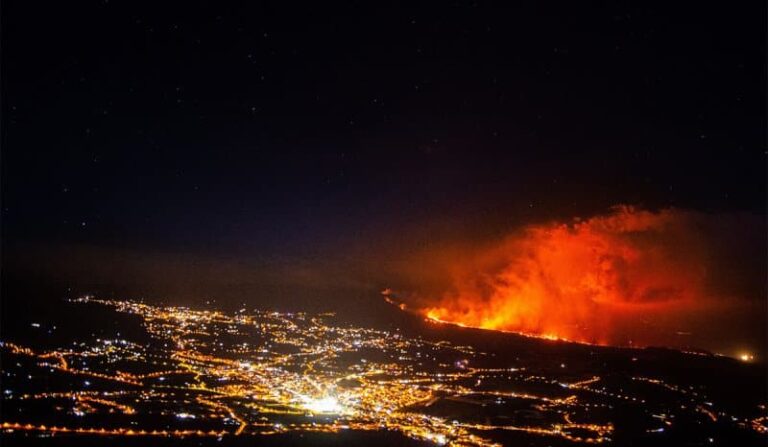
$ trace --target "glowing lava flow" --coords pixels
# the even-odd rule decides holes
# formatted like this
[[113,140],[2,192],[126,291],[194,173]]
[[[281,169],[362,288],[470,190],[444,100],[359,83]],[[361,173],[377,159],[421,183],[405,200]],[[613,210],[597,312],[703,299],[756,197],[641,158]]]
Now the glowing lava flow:
[[449,261],[450,289],[437,300],[423,299],[418,311],[431,320],[478,328],[509,331],[551,339],[561,339],[588,343],[621,345],[665,343],[655,326],[664,321],[684,321],[692,311],[697,312],[711,304],[706,297],[706,246],[689,213],[670,209],[657,212],[642,211],[629,207],[618,207],[610,214],[566,224],[557,223],[527,227],[496,246]]

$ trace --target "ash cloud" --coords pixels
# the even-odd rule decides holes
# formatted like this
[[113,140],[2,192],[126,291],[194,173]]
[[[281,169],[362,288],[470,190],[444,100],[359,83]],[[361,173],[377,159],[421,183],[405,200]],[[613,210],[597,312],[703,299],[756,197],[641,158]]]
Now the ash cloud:
[[[606,214],[564,222],[552,222],[526,226],[490,243],[468,243],[426,251],[411,260],[412,272],[405,296],[409,306],[432,318],[477,327],[544,335],[591,343],[618,345],[657,345],[704,348],[729,353],[737,349],[764,349],[765,305],[765,235],[763,219],[751,215],[715,214],[672,208],[650,211],[628,206],[618,206]],[[424,279],[422,285],[417,281],[421,271]]]

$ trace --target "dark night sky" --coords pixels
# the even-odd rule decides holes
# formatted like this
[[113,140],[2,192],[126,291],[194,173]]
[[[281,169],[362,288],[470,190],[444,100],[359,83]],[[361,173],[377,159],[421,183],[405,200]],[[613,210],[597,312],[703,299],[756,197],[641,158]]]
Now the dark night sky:
[[[368,2],[341,5],[240,2],[46,2],[13,0],[2,2],[2,227],[5,277],[55,263],[108,263],[147,256],[158,265],[175,264],[174,259],[226,259],[222,272],[233,275],[234,288],[244,259],[272,269],[287,262],[312,267],[331,257],[349,257],[353,246],[375,260],[375,241],[403,240],[420,244],[466,232],[483,238],[522,223],[597,213],[626,202],[653,208],[671,206],[717,213],[765,213],[765,5],[760,2],[607,2],[587,8],[577,2],[529,2],[505,10],[483,2],[439,2],[421,7],[367,8]],[[61,281],[79,288],[89,273],[81,271]],[[104,275],[106,283],[135,271],[126,266]]]

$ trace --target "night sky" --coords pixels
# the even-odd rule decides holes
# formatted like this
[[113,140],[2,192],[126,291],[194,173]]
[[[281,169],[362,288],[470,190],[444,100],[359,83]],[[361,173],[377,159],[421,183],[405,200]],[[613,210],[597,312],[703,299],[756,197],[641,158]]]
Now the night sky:
[[343,4],[270,2],[44,2],[14,0],[2,2],[2,230],[4,280],[51,285],[56,300],[68,290],[137,294],[180,301],[210,297],[269,305],[295,300],[306,303],[344,287],[366,294],[388,283],[379,265],[415,250],[456,238],[490,239],[519,225],[602,213],[618,203],[653,209],[673,207],[708,213],[765,216],[766,149],[765,132],[765,5],[760,2],[607,2],[586,7],[578,2],[515,2],[513,7],[466,1],[374,8],[367,2]]

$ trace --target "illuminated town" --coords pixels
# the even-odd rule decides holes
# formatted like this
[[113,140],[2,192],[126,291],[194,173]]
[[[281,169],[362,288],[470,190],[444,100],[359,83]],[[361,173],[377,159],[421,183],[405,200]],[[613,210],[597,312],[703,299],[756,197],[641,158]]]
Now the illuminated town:
[[[294,432],[391,431],[412,439],[442,445],[469,446],[505,445],[511,435],[524,435],[545,444],[557,441],[578,444],[612,443],[618,434],[617,409],[631,412],[638,431],[652,440],[679,425],[720,426],[758,438],[766,435],[766,408],[764,404],[735,413],[710,401],[704,389],[645,376],[609,377],[572,372],[568,364],[559,364],[557,369],[536,369],[517,360],[501,358],[469,346],[402,335],[399,330],[389,331],[344,325],[332,314],[283,313],[244,309],[232,313],[83,297],[72,303],[139,318],[149,341],[139,342],[126,335],[106,339],[96,335],[53,349],[25,346],[6,340],[2,341],[2,436],[210,437],[215,438],[276,435]],[[31,322],[32,328],[45,329],[45,323]]]

